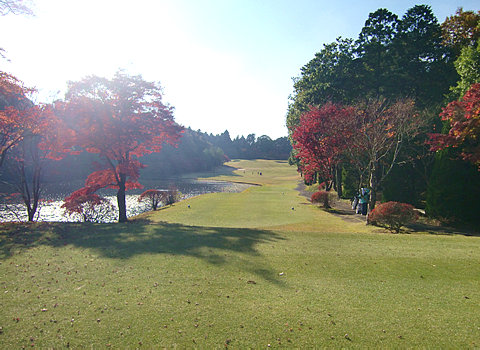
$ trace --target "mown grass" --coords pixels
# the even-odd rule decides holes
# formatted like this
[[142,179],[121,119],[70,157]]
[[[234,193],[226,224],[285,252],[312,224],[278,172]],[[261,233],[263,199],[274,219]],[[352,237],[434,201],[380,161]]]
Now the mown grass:
[[152,348],[165,347],[195,348],[222,348],[311,347],[383,347],[474,348],[480,346],[480,237],[419,232],[395,236],[360,222],[350,222],[312,206],[295,191],[298,179],[294,169],[285,164],[272,161],[240,161],[231,164],[244,170],[235,171],[229,178],[237,181],[261,184],[238,194],[215,194],[197,197],[156,212],[145,214],[128,224],[5,224],[0,226],[1,348],[38,347]]

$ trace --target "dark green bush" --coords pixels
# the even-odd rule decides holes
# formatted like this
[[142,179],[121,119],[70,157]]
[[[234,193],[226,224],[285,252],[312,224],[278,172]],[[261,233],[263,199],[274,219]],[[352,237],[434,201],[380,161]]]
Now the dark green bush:
[[455,151],[451,150],[438,152],[428,186],[427,193],[426,212],[428,216],[442,220],[451,223],[480,223],[480,173],[475,166],[462,160],[454,159],[457,156]]
[[421,177],[417,171],[413,168],[413,163],[409,163],[394,167],[390,173],[385,179],[382,185],[382,198],[384,202],[393,201],[412,204],[416,207],[424,207],[426,187],[425,179]]

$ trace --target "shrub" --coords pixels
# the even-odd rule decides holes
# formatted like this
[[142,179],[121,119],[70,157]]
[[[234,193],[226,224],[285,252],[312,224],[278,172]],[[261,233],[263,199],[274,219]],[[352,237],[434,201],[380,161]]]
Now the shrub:
[[90,193],[82,189],[81,189],[74,192],[73,194],[66,198],[62,206],[65,210],[65,215],[73,217],[78,216],[85,222],[98,222],[96,223],[106,222],[110,220],[115,210],[114,206],[105,198],[101,197],[94,193]]
[[409,204],[390,201],[379,205],[370,213],[368,219],[368,223],[378,226],[384,227],[393,232],[400,233],[400,228],[406,224],[417,221],[418,215],[415,211],[413,206]]
[[149,202],[149,203],[154,211],[156,210],[163,197],[163,192],[159,190],[153,189],[149,189],[142,193],[138,198],[138,202]]
[[149,202],[153,210],[156,210],[159,204],[161,203],[165,206],[174,204],[181,199],[181,194],[176,188],[172,186],[167,190],[162,190],[150,189],[142,193],[138,198],[138,202]]
[[171,186],[167,192],[166,190],[165,196],[163,201],[164,203],[164,205],[171,205],[181,200],[182,195],[180,191],[179,192],[175,186]]
[[311,197],[311,202],[314,203],[322,204],[324,208],[331,208],[330,204],[333,200],[335,196],[331,193],[326,191],[319,191],[314,193],[313,193]]

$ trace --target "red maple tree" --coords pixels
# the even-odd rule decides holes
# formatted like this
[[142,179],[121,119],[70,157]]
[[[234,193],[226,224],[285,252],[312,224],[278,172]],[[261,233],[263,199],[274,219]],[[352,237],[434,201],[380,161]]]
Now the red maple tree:
[[345,107],[330,103],[328,103],[318,108],[310,106],[310,110],[301,115],[299,124],[296,128],[292,136],[294,142],[293,147],[297,152],[296,156],[300,162],[300,171],[303,173],[306,180],[310,181],[315,173],[319,174],[323,181],[332,180],[333,174],[332,170],[341,159],[343,153],[347,146],[348,141],[354,130],[353,126],[355,111],[352,107]]
[[27,97],[36,90],[24,86],[22,82],[14,76],[4,72],[0,71],[0,168],[3,163],[8,152],[18,144],[23,138],[25,131],[35,125],[32,115],[37,110]]
[[418,133],[421,123],[414,112],[414,103],[409,100],[390,101],[383,98],[377,98],[358,103],[355,107],[339,105],[328,103],[320,107],[311,107],[309,111],[302,114],[299,123],[292,136],[294,148],[297,152],[296,156],[299,160],[299,168],[309,182],[315,173],[319,174],[323,181],[331,181],[334,175],[334,170],[340,162],[349,162],[355,166],[360,176],[360,184],[364,183],[363,176],[368,173],[368,183],[371,190],[370,209],[375,208],[376,192],[381,183],[391,170],[398,162],[398,156],[404,142]]
[[62,206],[65,210],[65,213],[69,215],[79,215],[84,222],[101,222],[107,219],[109,215],[114,209],[108,200],[93,192],[93,188],[86,187],[76,191],[66,198]]
[[65,101],[56,103],[57,111],[73,133],[71,139],[64,143],[63,149],[73,153],[84,151],[98,154],[100,160],[97,165],[97,170],[88,176],[85,185],[92,193],[101,188],[117,189],[117,200],[119,211],[118,222],[127,222],[125,196],[125,190],[143,187],[138,183],[140,169],[144,167],[137,158],[150,153],[160,151],[164,143],[175,145],[184,129],[174,122],[173,109],[162,102],[162,90],[159,84],[145,81],[141,76],[131,76],[119,71],[111,80],[94,76],[88,77],[78,82],[70,83]]
[[436,151],[451,147],[459,148],[462,152],[461,155],[463,159],[472,163],[478,166],[480,172],[480,82],[472,85],[470,89],[465,94],[461,100],[451,102],[445,107],[440,115],[443,121],[449,121],[450,127],[448,134],[430,134],[430,138],[431,150]]
[[33,221],[38,208],[43,190],[43,171],[46,165],[46,161],[52,158],[52,149],[57,148],[59,131],[61,124],[49,105],[36,105],[18,114],[24,117],[26,123],[31,123],[28,127],[24,129],[22,134],[21,139],[12,151],[12,155],[9,160],[9,167],[13,168],[16,175],[12,185],[21,195],[22,199],[27,211],[29,221]]
[[50,105],[40,104],[34,104],[30,99],[31,94],[35,92],[35,89],[25,87],[21,81],[12,75],[0,71],[0,167],[3,166],[8,154],[10,154],[8,167],[15,173],[14,180],[9,184],[19,193],[26,207],[29,221],[33,221],[40,199],[42,187],[42,169],[44,161],[53,156],[52,150],[58,149],[60,130],[62,129],[60,121],[56,117]]

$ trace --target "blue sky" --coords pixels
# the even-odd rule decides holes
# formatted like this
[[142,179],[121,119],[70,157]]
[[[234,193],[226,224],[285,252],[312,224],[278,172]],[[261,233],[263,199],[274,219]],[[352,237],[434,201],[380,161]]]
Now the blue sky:
[[298,76],[300,69],[327,43],[334,41],[338,36],[356,38],[369,14],[379,8],[386,8],[401,17],[407,9],[422,3],[431,6],[440,23],[460,6],[467,10],[479,10],[478,1],[465,0],[405,1],[244,0],[32,0],[35,17],[9,16],[0,17],[0,47],[4,48],[10,61],[0,60],[0,69],[15,75],[30,86],[36,86],[40,91],[37,98],[40,103],[63,95],[67,81],[93,74],[109,77],[121,67],[131,74],[142,74],[145,79],[160,81],[164,87],[165,99],[176,108],[176,120],[182,125],[207,132],[220,133],[228,129],[232,137],[254,133],[258,136],[266,134],[273,138],[287,135],[285,119],[289,95],[292,91],[292,77]]

